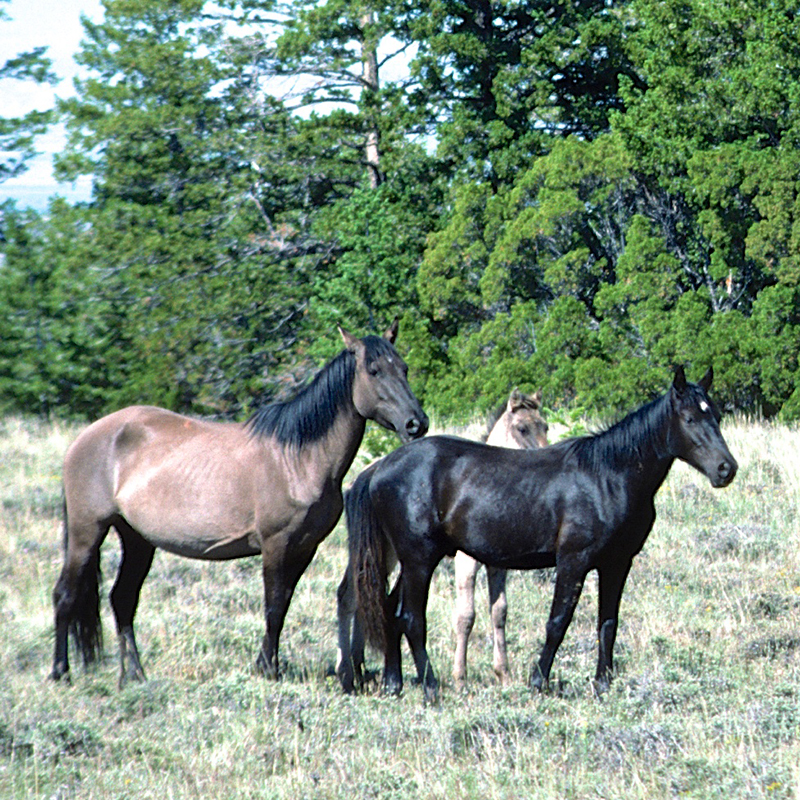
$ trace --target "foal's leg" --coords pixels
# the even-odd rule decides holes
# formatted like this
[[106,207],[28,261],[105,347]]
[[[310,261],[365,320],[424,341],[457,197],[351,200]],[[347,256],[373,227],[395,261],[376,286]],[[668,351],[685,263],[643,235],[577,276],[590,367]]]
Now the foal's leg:
[[141,588],[152,564],[155,548],[124,521],[120,521],[115,524],[120,537],[122,548],[122,556],[115,583],[110,594],[110,601],[115,617],[119,641],[120,655],[120,672],[119,685],[121,689],[127,681],[144,681],[145,677],[134,635],[133,621],[137,609]]
[[456,636],[456,647],[453,666],[453,678],[458,688],[462,688],[466,685],[467,673],[467,652],[468,642],[475,620],[475,607],[474,598],[476,578],[480,565],[476,560],[462,551],[458,551],[454,558],[454,562],[456,589],[456,603],[454,617]]
[[550,672],[556,652],[572,619],[585,580],[586,570],[578,568],[577,565],[560,563],[557,568],[555,589],[549,618],[546,624],[546,639],[537,664],[532,669],[530,679],[530,689],[540,691],[548,687]]
[[619,607],[623,590],[632,562],[624,559],[620,563],[603,565],[599,570],[598,619],[598,659],[595,680],[596,692],[602,693],[608,690],[613,674],[613,651],[618,625]]
[[486,566],[489,591],[490,610],[493,628],[493,669],[502,686],[508,686],[511,682],[506,643],[505,632],[507,613],[506,581],[507,577],[507,570]]

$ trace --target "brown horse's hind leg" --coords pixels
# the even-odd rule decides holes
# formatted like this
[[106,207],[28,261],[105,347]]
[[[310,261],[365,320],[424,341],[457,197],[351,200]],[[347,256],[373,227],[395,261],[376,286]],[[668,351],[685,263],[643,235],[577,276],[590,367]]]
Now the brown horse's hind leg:
[[121,689],[127,681],[141,681],[145,679],[134,634],[133,622],[138,604],[141,588],[152,564],[155,548],[121,519],[115,522],[122,546],[122,556],[115,583],[110,594],[110,600],[116,621],[120,651],[120,672],[119,685]]
[[66,540],[65,561],[53,593],[55,624],[55,643],[53,667],[49,677],[53,680],[69,679],[69,638],[71,634],[81,651],[85,665],[91,664],[98,657],[102,648],[102,632],[100,624],[99,597],[99,549],[108,530],[108,524],[97,525],[86,535],[80,535],[85,532],[69,527],[65,514]]

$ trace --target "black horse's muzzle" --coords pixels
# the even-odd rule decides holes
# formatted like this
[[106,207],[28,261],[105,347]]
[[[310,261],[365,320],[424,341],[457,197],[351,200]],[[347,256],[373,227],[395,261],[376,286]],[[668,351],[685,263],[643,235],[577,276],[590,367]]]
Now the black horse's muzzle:
[[723,488],[727,486],[733,481],[738,469],[738,465],[735,459],[730,455],[718,463],[716,473],[711,479],[712,485],[716,488]]

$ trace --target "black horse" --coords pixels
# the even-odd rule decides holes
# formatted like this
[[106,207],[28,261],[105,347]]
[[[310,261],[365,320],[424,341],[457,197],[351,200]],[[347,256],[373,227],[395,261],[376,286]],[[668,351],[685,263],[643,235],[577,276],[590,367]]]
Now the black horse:
[[[532,690],[546,688],[554,657],[571,620],[588,572],[595,568],[599,575],[597,691],[606,691],[611,680],[621,594],[634,557],[641,549],[655,521],[654,496],[677,457],[703,473],[715,488],[729,485],[738,468],[720,432],[718,411],[707,394],[712,381],[711,369],[698,384],[688,383],[682,368],[677,369],[671,390],[600,434],[567,440],[539,450],[510,450],[445,436],[430,437],[399,448],[357,479],[346,498],[351,574],[356,576],[357,603],[369,640],[385,654],[384,689],[397,694],[402,689],[401,636],[407,637],[427,699],[436,699],[439,688],[426,651],[426,608],[431,576],[440,559],[461,550],[486,564],[507,569],[556,568],[556,583],[543,649],[529,677]],[[402,567],[394,589],[387,596],[387,548],[393,548]]]

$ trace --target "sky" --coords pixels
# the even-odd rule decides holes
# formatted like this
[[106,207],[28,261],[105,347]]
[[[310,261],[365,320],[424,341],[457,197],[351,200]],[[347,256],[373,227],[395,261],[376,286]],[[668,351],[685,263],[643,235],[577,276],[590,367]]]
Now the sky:
[[[83,34],[80,18],[83,13],[94,21],[101,21],[103,12],[101,0],[12,0],[0,4],[8,19],[0,21],[0,62],[38,46],[48,46],[47,54],[53,62],[53,71],[62,79],[55,87],[39,86],[32,82],[0,81],[0,116],[15,117],[35,109],[40,110],[52,108],[56,97],[69,97],[73,92],[72,81],[79,69],[72,57],[78,52]],[[73,184],[58,184],[52,176],[52,158],[64,147],[65,137],[63,128],[57,128],[37,140],[36,147],[42,154],[31,162],[27,171],[17,178],[0,183],[0,201],[10,198],[17,200],[19,206],[30,206],[41,211],[46,210],[48,198],[57,193],[71,201],[89,198],[90,182],[88,178]]]

